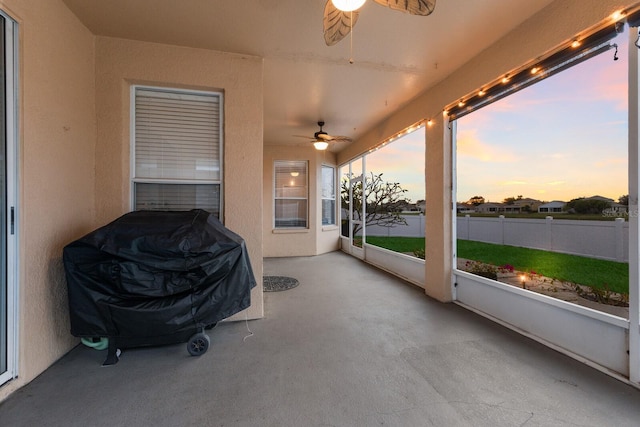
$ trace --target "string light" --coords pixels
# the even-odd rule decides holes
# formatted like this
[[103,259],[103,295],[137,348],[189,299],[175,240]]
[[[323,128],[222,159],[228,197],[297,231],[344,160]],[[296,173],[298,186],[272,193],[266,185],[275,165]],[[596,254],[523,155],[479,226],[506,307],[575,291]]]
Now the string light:
[[621,19],[625,16],[624,11],[622,11],[618,10],[620,11],[615,11],[611,16],[611,17],[613,21],[617,21]]

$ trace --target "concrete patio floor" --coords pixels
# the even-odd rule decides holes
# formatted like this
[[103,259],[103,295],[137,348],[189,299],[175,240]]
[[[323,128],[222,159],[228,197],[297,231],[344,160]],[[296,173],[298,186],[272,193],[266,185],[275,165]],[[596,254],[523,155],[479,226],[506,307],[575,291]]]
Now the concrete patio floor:
[[289,290],[265,294],[265,319],[247,322],[254,335],[248,337],[246,322],[224,322],[209,332],[212,347],[202,357],[189,357],[184,344],[124,351],[116,367],[100,367],[106,353],[79,346],[28,385],[19,390],[0,405],[0,426],[376,426],[637,426],[640,421],[640,391],[453,304],[441,304],[425,296],[423,291],[345,254],[337,252],[315,257],[266,259],[264,274],[296,277],[301,285]]

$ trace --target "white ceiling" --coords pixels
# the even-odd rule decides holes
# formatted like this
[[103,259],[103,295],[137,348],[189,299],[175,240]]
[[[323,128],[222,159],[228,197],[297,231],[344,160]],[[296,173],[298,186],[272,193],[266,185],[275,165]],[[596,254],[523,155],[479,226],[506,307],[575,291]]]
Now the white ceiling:
[[435,11],[428,17],[414,16],[391,10],[369,0],[363,7],[353,33],[353,64],[348,63],[351,56],[349,37],[332,47],[325,46],[322,30],[324,0],[62,0],[94,34],[253,55],[264,57],[264,144],[307,144],[306,140],[292,135],[314,135],[318,119],[326,122],[324,129],[330,134],[357,137],[416,96],[436,83],[553,0],[437,0]]

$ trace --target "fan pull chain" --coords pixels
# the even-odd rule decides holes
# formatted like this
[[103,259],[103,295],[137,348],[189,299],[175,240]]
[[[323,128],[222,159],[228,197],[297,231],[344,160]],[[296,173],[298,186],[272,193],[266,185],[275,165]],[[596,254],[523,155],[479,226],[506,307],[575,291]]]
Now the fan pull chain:
[[354,63],[353,56],[353,11],[350,11],[350,23],[349,21],[350,27],[350,58],[349,63],[352,64]]

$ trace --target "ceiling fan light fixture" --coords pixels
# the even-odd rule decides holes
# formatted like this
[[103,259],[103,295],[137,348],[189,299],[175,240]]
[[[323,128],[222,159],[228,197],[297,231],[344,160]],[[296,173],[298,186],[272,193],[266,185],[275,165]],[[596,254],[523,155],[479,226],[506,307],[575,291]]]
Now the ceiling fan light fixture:
[[326,150],[329,144],[325,141],[314,141],[313,144],[316,150]]
[[363,6],[366,0],[331,0],[335,7],[340,10],[344,12],[348,12],[356,10]]

